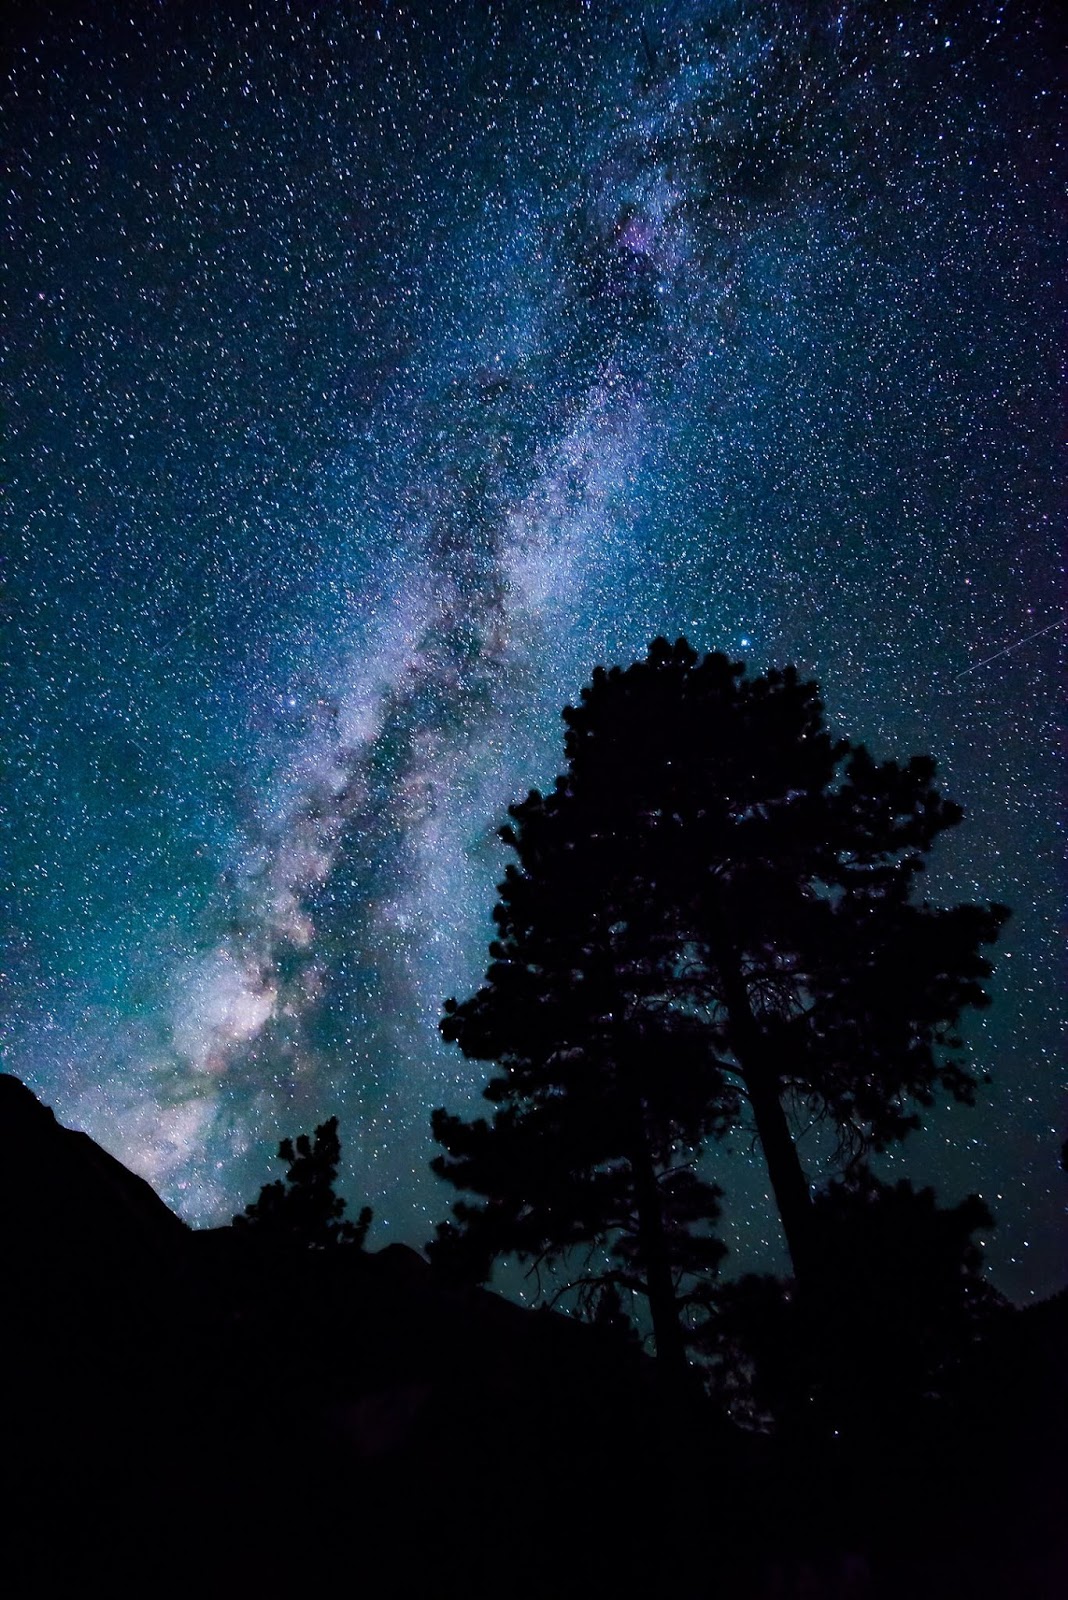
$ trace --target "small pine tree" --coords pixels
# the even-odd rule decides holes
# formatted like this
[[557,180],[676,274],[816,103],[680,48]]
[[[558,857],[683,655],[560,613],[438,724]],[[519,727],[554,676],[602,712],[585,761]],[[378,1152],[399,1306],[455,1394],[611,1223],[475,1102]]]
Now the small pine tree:
[[232,1220],[236,1228],[254,1228],[264,1234],[308,1249],[323,1249],[344,1245],[361,1250],[374,1215],[369,1205],[362,1208],[355,1223],[342,1217],[348,1203],[333,1191],[341,1153],[336,1116],[315,1129],[313,1140],[305,1133],[281,1141],[277,1157],[289,1167],[285,1177],[263,1186],[258,1199]]

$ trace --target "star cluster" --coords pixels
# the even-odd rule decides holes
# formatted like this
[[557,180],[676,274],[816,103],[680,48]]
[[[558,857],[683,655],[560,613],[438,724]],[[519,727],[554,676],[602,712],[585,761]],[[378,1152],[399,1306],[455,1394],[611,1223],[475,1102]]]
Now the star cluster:
[[[764,665],[793,661],[822,683],[832,724],[884,754],[930,750],[968,815],[929,876],[931,896],[1005,900],[1016,913],[998,948],[995,1006],[971,1027],[977,1066],[992,1077],[978,1110],[940,1108],[897,1161],[950,1199],[977,1189],[1000,1220],[987,1248],[995,1281],[1018,1299],[1059,1284],[1057,865],[1056,661],[1063,642],[1055,431],[1060,182],[1051,41],[1040,6],[712,5],[220,5],[201,16],[164,4],[16,12],[7,102],[12,155],[5,202],[8,612],[12,667],[3,715],[12,896],[2,1025],[6,1067],[144,1174],[192,1221],[222,1220],[256,1191],[278,1137],[338,1113],[354,1202],[375,1204],[377,1237],[423,1241],[449,1201],[428,1172],[430,1108],[473,1109],[482,1076],[436,1038],[441,1001],[476,984],[485,961],[504,807],[558,770],[561,709],[600,661],[629,661],[660,631]],[[776,1248],[760,1163],[742,1148],[720,1158],[738,1264]]]

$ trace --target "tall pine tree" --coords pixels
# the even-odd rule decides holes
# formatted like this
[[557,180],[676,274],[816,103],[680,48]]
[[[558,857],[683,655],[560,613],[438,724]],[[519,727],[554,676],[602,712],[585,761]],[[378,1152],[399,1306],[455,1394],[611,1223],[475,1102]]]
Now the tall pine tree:
[[578,707],[565,710],[567,770],[549,796],[532,792],[502,834],[519,859],[507,868],[495,914],[498,930],[484,987],[461,1005],[449,1001],[442,1029],[466,1054],[502,1067],[484,1092],[498,1108],[491,1123],[434,1114],[438,1173],[487,1202],[456,1208],[461,1235],[481,1255],[559,1253],[587,1240],[618,1237],[623,1193],[661,1355],[675,1362],[680,1349],[677,1247],[693,1230],[694,1211],[676,1228],[667,1202],[677,1161],[701,1184],[692,1164],[706,1137],[747,1117],[756,1127],[798,1281],[812,1275],[814,1250],[811,1191],[796,1148],[794,1113],[829,1120],[851,1157],[905,1136],[940,1092],[969,1103],[976,1091],[956,1028],[962,1011],[988,1001],[982,985],[991,968],[979,950],[994,939],[1007,913],[999,906],[934,907],[914,897],[915,881],[938,834],[960,821],[961,811],[937,791],[930,757],[877,764],[862,747],[830,737],[816,687],[788,668],[748,679],[741,665],[657,639],[644,660],[627,669],[597,670]]

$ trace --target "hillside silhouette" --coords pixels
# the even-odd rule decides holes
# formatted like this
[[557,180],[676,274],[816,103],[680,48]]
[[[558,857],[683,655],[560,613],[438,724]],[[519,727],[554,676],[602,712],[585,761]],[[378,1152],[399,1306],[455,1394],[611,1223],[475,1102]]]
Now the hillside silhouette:
[[315,1587],[363,1578],[372,1593],[663,1594],[681,1584],[707,1595],[1051,1595],[1058,1591],[1068,1294],[1024,1312],[1006,1311],[944,1411],[911,1421],[907,1438],[872,1432],[835,1451],[739,1428],[697,1391],[668,1398],[643,1353],[616,1332],[448,1282],[412,1250],[305,1249],[247,1228],[188,1229],[147,1186],[86,1136],[64,1128],[19,1080],[0,1075],[0,1234],[8,1305],[4,1328],[10,1565],[26,1593],[87,1580],[144,1588],[146,1570],[160,1574],[154,1593],[185,1585],[273,1593],[305,1580]]

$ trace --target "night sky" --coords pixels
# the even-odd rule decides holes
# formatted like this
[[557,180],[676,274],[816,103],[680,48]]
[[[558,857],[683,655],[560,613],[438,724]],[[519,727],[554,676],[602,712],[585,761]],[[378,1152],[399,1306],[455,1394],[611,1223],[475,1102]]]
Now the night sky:
[[[12,869],[0,1028],[5,1068],[138,1171],[191,1222],[227,1221],[269,1175],[278,1138],[339,1114],[350,1200],[376,1207],[371,1244],[424,1242],[454,1196],[428,1173],[430,1108],[475,1111],[485,1071],[436,1038],[442,999],[471,992],[484,970],[505,806],[560,769],[563,707],[599,662],[632,661],[659,632],[763,666],[792,661],[822,684],[832,726],[883,755],[930,751],[967,819],[941,846],[927,882],[932,898],[1004,900],[1015,912],[996,951],[995,1006],[969,1027],[976,1067],[993,1078],[977,1109],[940,1109],[890,1164],[953,1200],[978,1190],[999,1219],[987,1246],[992,1279],[1019,1302],[1064,1283],[1061,1081],[1059,660],[1064,644],[1056,374],[1062,262],[1055,39],[1036,5],[671,4],[97,4],[11,6],[3,235],[6,620],[4,854]],[[760,1160],[741,1139],[713,1155],[736,1269],[774,1260],[776,1225]]]

